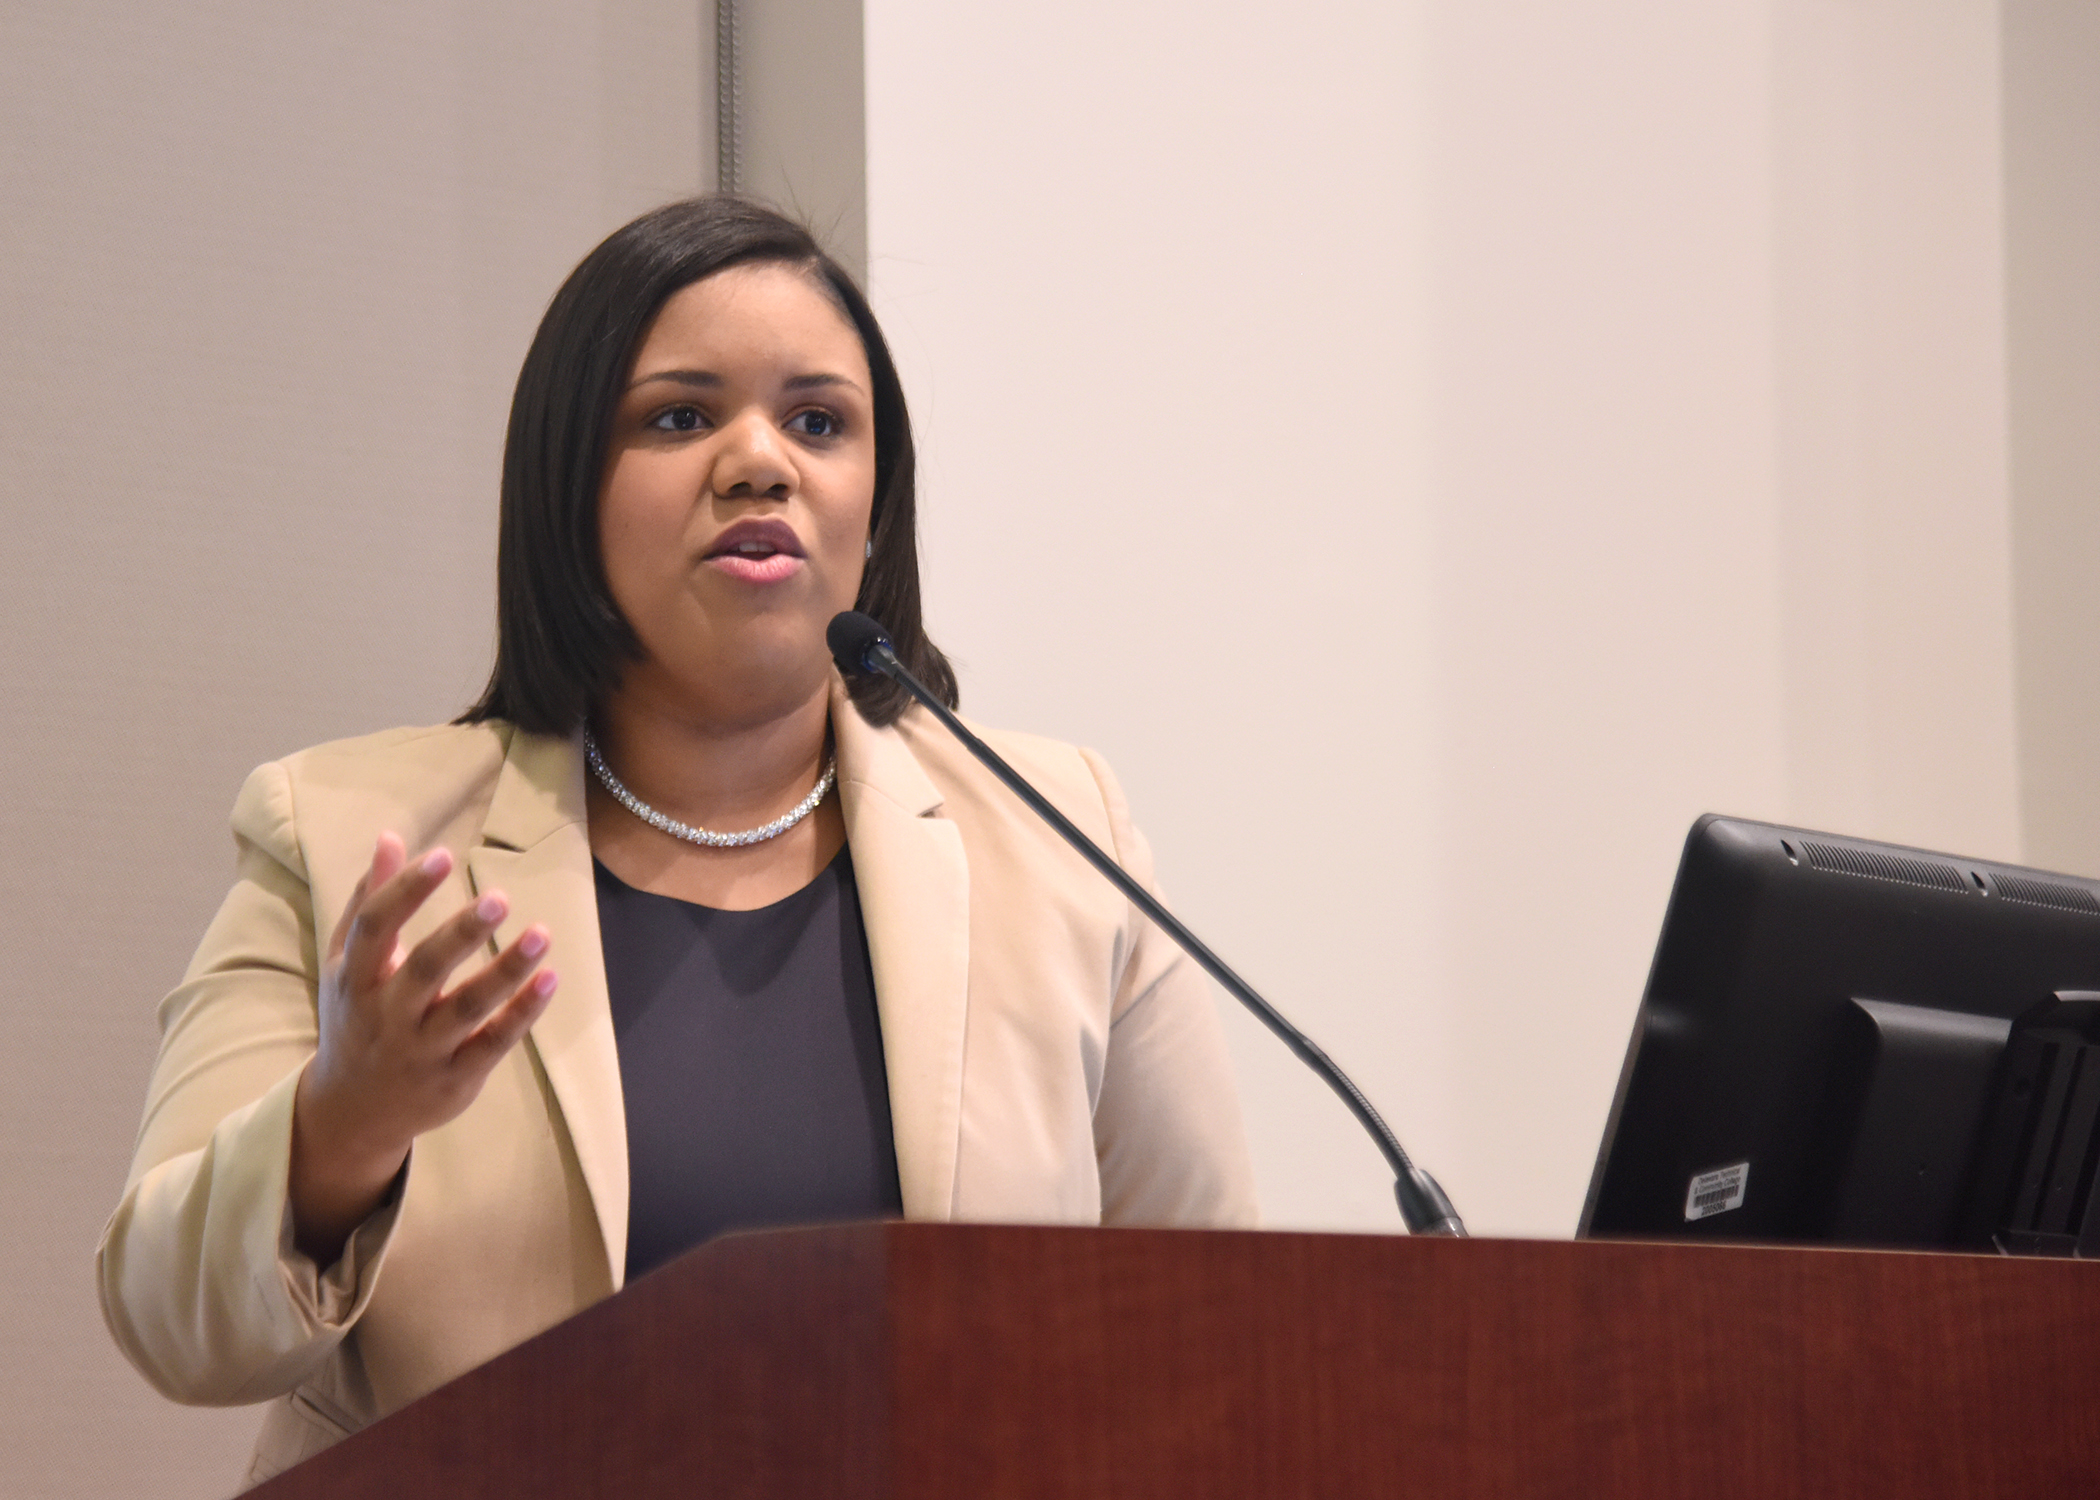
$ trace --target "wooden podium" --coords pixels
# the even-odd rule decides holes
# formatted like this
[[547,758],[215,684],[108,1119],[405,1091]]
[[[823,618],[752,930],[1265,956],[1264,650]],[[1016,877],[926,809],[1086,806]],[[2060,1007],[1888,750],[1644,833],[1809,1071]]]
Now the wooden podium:
[[2067,1496],[2100,1492],[2100,1264],[1961,1256],[1705,1246],[882,1224],[738,1236],[713,1243],[251,1493],[266,1500],[706,1496],[942,1497],[1643,1496]]

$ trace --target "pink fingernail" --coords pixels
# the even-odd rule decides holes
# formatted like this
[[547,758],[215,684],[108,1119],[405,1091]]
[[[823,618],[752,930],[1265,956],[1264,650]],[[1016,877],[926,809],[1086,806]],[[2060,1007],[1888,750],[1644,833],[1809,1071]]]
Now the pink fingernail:
[[544,970],[534,977],[533,984],[534,993],[542,997],[551,995],[558,982],[558,977],[553,970]]
[[492,893],[482,897],[477,903],[475,909],[475,916],[484,923],[493,924],[501,920],[506,911],[506,903],[500,895]]
[[420,870],[427,875],[437,876],[445,874],[451,868],[451,857],[448,850],[439,847],[426,854],[420,862]]
[[542,930],[535,928],[527,932],[521,940],[519,945],[521,953],[527,958],[536,959],[548,948],[548,935]]

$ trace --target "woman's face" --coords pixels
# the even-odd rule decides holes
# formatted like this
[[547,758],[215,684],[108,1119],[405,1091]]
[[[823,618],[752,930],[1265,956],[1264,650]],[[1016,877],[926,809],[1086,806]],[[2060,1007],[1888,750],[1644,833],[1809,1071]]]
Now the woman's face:
[[741,723],[786,712],[825,691],[830,665],[823,632],[833,614],[851,607],[860,584],[875,481],[874,414],[869,366],[858,333],[833,301],[801,271],[773,263],[734,267],[682,288],[665,303],[643,340],[615,418],[599,509],[601,551],[612,597],[641,641],[645,659],[628,667],[618,691],[643,694],[680,716]]

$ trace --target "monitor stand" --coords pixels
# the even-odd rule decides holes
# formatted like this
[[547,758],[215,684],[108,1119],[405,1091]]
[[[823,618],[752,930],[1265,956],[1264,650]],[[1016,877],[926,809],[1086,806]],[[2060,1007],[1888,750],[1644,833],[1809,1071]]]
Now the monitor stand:
[[1947,1245],[1965,1224],[1972,1160],[1990,1114],[2012,1023],[2001,1017],[1877,999],[1852,998],[1843,1053],[1850,1058],[1836,1072],[1854,1072],[1861,1081],[1849,1102],[1832,1101],[1843,1114],[1832,1119],[1825,1139],[1844,1143],[1831,1166],[1838,1172],[1828,1200],[1827,1236],[1836,1242],[1860,1245]]
[[1969,1196],[1971,1215],[1966,1238],[2008,1254],[2100,1258],[2100,1206],[2093,1188],[2100,1173],[2100,1025],[2100,992],[2062,992],[2013,1024]]

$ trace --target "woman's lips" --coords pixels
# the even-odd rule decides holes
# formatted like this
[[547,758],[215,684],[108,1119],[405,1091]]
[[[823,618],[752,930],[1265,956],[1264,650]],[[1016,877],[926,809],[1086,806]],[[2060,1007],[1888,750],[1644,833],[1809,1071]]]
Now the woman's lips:
[[803,559],[787,553],[778,552],[761,554],[726,552],[707,557],[704,564],[738,580],[756,584],[775,583],[786,579],[803,566]]
[[753,584],[777,583],[793,575],[804,564],[803,547],[792,527],[778,517],[761,519],[747,517],[730,525],[715,540],[703,562],[733,578]]

